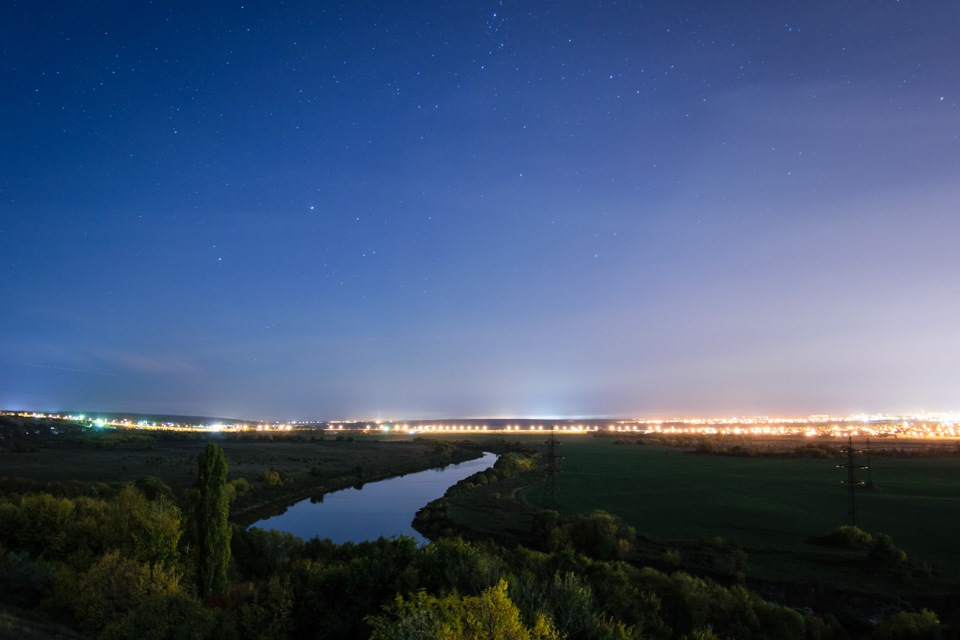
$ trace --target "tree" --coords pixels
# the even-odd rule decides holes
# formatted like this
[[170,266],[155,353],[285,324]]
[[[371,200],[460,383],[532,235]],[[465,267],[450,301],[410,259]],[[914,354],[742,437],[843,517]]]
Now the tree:
[[226,481],[228,465],[222,449],[210,443],[198,458],[198,475],[195,511],[195,531],[197,547],[197,581],[200,595],[206,597],[213,593],[221,593],[227,589],[227,571],[231,554],[230,547],[231,529],[228,521],[229,509],[229,502],[226,489]]
[[158,501],[151,501],[133,485],[126,485],[110,505],[103,527],[101,538],[108,547],[120,549],[124,555],[142,561],[172,566],[178,561],[177,549],[181,534],[181,511],[171,500],[164,504],[163,494],[158,494]]
[[179,577],[174,569],[140,562],[122,556],[120,551],[114,550],[100,557],[80,579],[72,604],[74,613],[87,633],[98,635],[105,627],[151,599],[175,595],[180,593]]
[[16,541],[20,547],[49,560],[65,557],[72,551],[71,525],[73,521],[76,506],[74,501],[67,498],[58,498],[46,493],[24,496],[20,505],[18,527],[16,534]]
[[442,638],[454,638],[463,633],[460,619],[462,612],[461,600],[453,594],[438,598],[421,590],[405,598],[398,594],[392,604],[384,607],[386,614],[377,616],[367,616],[366,621],[372,629],[371,640],[436,640]]
[[453,593],[439,598],[420,591],[405,598],[397,595],[393,604],[385,607],[386,615],[368,616],[366,620],[373,631],[370,637],[375,640],[485,640],[493,638],[500,640],[556,640],[560,637],[551,620],[541,612],[536,615],[532,629],[523,624],[519,610],[509,598],[506,581],[500,580],[497,585],[484,590],[479,596],[459,597]]
[[216,623],[215,614],[209,610],[196,600],[183,593],[178,592],[154,596],[146,599],[142,604],[123,615],[120,619],[109,624],[100,636],[98,640],[122,640],[133,638],[140,640],[204,640],[210,637],[210,632]]
[[941,636],[941,629],[939,620],[935,613],[924,608],[920,613],[900,612],[878,625],[875,629],[872,637],[881,640],[938,640]]
[[291,620],[290,615],[293,609],[294,597],[289,575],[282,579],[277,575],[272,575],[265,584],[257,586],[251,584],[252,600],[240,605],[240,625],[243,632],[242,636],[258,640],[279,640],[290,637]]
[[[460,637],[472,640],[483,640],[489,638],[496,638],[504,640],[532,640],[531,632],[522,623],[519,610],[509,598],[507,591],[507,582],[501,579],[497,585],[483,591],[480,596],[464,598],[462,603],[463,613],[463,633]],[[540,633],[549,636],[555,635],[553,627],[544,619],[539,626]]]

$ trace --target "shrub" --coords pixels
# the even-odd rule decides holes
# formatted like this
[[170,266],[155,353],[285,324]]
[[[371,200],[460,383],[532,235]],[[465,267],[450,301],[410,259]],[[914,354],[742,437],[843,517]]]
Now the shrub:
[[145,476],[133,481],[136,488],[140,490],[148,500],[157,500],[162,496],[168,500],[172,500],[174,497],[173,491],[164,483],[158,478],[154,476]]
[[260,480],[269,486],[277,486],[281,484],[281,477],[278,471],[264,471],[261,475]]
[[872,562],[883,565],[893,565],[902,564],[907,561],[907,554],[902,550],[896,547],[891,536],[883,533],[879,533],[874,536],[869,548],[868,559]]
[[939,620],[934,612],[924,609],[920,613],[900,612],[877,626],[874,631],[873,638],[880,640],[938,640],[941,636],[941,629]]
[[845,548],[856,548],[865,546],[871,543],[873,539],[871,535],[855,526],[845,525],[837,528],[829,537],[828,542],[834,546]]
[[12,605],[20,607],[27,607],[32,606],[38,602],[52,582],[54,572],[51,566],[31,559],[27,554],[13,551],[0,558],[0,601]]
[[245,478],[240,477],[228,482],[226,486],[226,491],[230,502],[234,501],[238,498],[248,494],[253,488],[250,482]]
[[142,605],[128,613],[118,621],[107,626],[100,638],[104,640],[121,640],[130,638],[149,639],[164,639],[201,640],[208,637],[214,623],[214,616],[195,599],[181,593],[174,593],[148,599]]

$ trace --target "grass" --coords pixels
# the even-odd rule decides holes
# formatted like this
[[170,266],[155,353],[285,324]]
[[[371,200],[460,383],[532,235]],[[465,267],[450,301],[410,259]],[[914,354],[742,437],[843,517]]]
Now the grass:
[[[847,521],[847,492],[844,469],[837,469],[838,460],[730,457],[692,454],[673,448],[614,444],[609,438],[561,437],[564,462],[558,485],[561,511],[570,515],[599,509],[618,515],[639,532],[661,539],[711,539],[720,537],[746,548],[750,556],[750,574],[770,578],[828,578],[861,581],[863,576],[853,578],[840,559],[833,560],[829,551],[811,544],[808,539],[826,534]],[[873,458],[872,473],[877,489],[857,492],[858,525],[866,531],[887,533],[913,558],[934,564],[938,573],[928,588],[956,590],[960,564],[960,547],[955,543],[960,531],[960,458],[929,458],[919,459]],[[544,506],[543,486],[529,490],[525,497],[535,505]]]
[[[455,449],[438,451],[433,442],[352,433],[340,438],[297,433],[263,435],[253,434],[241,437],[219,434],[180,434],[133,432],[122,430],[105,430],[102,434],[79,428],[67,435],[44,433],[26,436],[8,431],[0,449],[0,477],[34,480],[38,490],[49,484],[100,483],[115,486],[146,476],[156,476],[182,496],[196,481],[197,455],[212,441],[223,448],[229,464],[228,480],[246,478],[255,489],[231,506],[231,520],[246,525],[277,512],[300,499],[392,476],[426,469],[476,456],[477,452]],[[281,486],[269,487],[259,480],[265,471],[278,471],[285,480]]]
[[516,492],[523,488],[521,478],[511,478],[464,493],[449,501],[450,516],[452,520],[467,524],[468,530],[477,534],[481,537],[490,537],[505,542],[525,539],[533,527],[536,509],[525,503],[514,498]]
[[7,638],[21,640],[81,640],[85,637],[71,630],[54,623],[41,621],[24,617],[21,612],[8,611],[0,604],[0,638]]

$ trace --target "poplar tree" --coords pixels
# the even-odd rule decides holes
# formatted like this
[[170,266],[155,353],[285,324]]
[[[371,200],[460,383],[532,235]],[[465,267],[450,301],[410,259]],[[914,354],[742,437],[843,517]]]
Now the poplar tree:
[[227,588],[227,570],[231,556],[230,545],[231,532],[228,520],[229,504],[226,488],[226,481],[228,466],[225,456],[221,448],[213,444],[209,444],[198,458],[198,474],[196,502],[197,569],[198,588],[201,596],[205,597],[213,593],[223,593]]

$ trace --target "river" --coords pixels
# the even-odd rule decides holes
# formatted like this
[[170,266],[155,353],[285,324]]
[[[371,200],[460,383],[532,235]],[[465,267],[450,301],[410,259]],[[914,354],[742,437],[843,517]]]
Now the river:
[[443,496],[447,488],[467,477],[492,466],[497,458],[496,454],[486,452],[481,458],[366,484],[360,489],[350,488],[326,494],[321,502],[313,502],[309,499],[294,504],[281,514],[256,522],[251,526],[291,533],[306,540],[314,537],[329,538],[338,543],[357,542],[402,534],[413,537],[422,545],[428,541],[410,526],[417,511],[428,503]]

